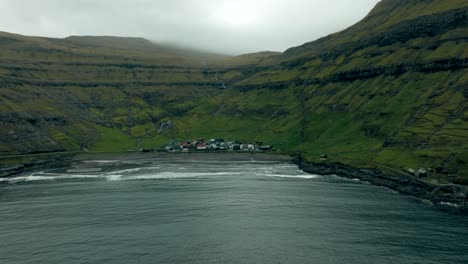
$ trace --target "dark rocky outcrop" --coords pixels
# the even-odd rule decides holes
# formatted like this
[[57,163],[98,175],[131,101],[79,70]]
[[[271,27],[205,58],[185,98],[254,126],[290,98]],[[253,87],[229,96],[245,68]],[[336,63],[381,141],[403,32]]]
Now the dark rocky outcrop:
[[49,169],[66,167],[72,163],[73,155],[44,155],[43,157],[39,157],[23,163],[20,159],[18,162],[9,164],[2,164],[4,160],[0,160],[0,178],[5,177],[22,174],[35,171]]
[[389,188],[402,194],[416,197],[422,199],[428,200],[436,204],[442,204],[446,203],[455,205],[464,212],[468,212],[468,187],[454,184],[440,185],[432,184],[402,173],[393,175],[385,174],[378,170],[374,169],[359,169],[337,163],[319,163],[309,162],[302,159],[296,159],[292,161],[299,166],[304,171],[311,174],[328,175],[339,175],[337,176],[353,179],[358,179],[375,185]]

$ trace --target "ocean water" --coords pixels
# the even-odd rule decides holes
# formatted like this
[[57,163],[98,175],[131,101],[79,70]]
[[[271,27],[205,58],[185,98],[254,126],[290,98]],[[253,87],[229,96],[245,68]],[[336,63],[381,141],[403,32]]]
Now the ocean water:
[[45,263],[49,264],[90,263],[316,263],[419,263],[424,264],[437,263],[468,264],[468,217],[450,209],[442,210],[436,206],[371,185],[334,176],[322,176],[305,174],[292,164],[276,162],[192,160],[180,161],[165,160],[136,165],[120,163],[116,166],[107,166],[115,161],[91,162],[85,166],[54,172],[41,172],[0,180],[0,264]]

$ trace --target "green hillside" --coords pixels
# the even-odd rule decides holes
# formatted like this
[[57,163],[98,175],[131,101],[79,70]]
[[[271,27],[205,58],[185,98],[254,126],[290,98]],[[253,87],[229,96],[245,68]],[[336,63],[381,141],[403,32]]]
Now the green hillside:
[[222,137],[250,141],[261,141],[273,144],[279,151],[291,154],[300,153],[309,160],[317,160],[320,154],[327,153],[332,161],[360,167],[378,168],[389,172],[406,170],[410,168],[434,168],[437,172],[427,181],[468,183],[468,115],[466,109],[468,94],[468,2],[461,0],[383,0],[359,23],[343,31],[288,50],[284,53],[264,52],[233,57],[187,50],[153,43],[145,39],[108,37],[71,37],[63,39],[28,37],[5,33],[0,34],[0,135],[0,155],[81,150],[100,151],[120,151],[161,147],[170,140]]

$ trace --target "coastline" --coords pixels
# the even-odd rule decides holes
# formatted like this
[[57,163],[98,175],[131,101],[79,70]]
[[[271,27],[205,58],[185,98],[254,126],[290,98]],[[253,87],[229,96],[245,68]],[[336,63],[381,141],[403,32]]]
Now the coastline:
[[89,161],[107,160],[116,161],[131,161],[137,164],[160,160],[170,160],[182,162],[192,160],[247,161],[269,161],[288,162],[296,164],[300,169],[307,173],[322,175],[336,175],[347,178],[360,180],[378,186],[386,187],[403,195],[411,196],[428,201],[437,205],[452,205],[461,211],[468,212],[468,186],[452,184],[439,185],[423,181],[417,178],[402,174],[395,173],[393,174],[384,173],[376,169],[363,169],[337,163],[312,162],[277,153],[223,152],[205,152],[183,153],[153,152],[148,153],[138,152],[108,153],[84,153],[78,153],[65,155],[56,153],[47,154],[35,160],[23,160],[19,159],[16,164],[1,164],[0,169],[0,178],[13,176],[28,173],[32,171],[54,169],[68,167],[74,164]]
[[171,160],[183,162],[189,160],[209,160],[232,161],[267,161],[290,162],[293,158],[289,156],[280,154],[272,153],[244,152],[199,152],[187,153],[149,152],[150,153],[138,152],[104,153],[81,152],[83,153],[64,154],[66,153],[45,153],[40,155],[28,156],[20,156],[13,158],[0,158],[0,178],[9,177],[28,173],[39,170],[49,170],[69,167],[74,164],[89,161],[103,160],[124,161],[131,161],[136,164],[160,160]]
[[464,213],[468,213],[468,186],[452,184],[439,185],[426,182],[419,179],[402,174],[385,174],[378,170],[374,169],[364,169],[356,168],[338,163],[321,163],[311,162],[296,158],[291,161],[306,173],[325,175],[339,175],[337,176],[353,179],[358,179],[376,186],[386,187],[403,195],[411,196],[428,201],[436,205],[450,205]]

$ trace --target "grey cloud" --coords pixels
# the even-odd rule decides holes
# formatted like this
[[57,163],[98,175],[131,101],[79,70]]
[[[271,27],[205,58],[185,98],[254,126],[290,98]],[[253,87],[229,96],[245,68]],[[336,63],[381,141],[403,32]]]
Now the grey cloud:
[[65,37],[71,35],[107,35],[144,37],[159,42],[171,42],[206,50],[236,54],[266,50],[282,51],[290,47],[298,45],[346,28],[364,17],[379,0],[210,0],[40,0],[0,0],[0,30],[15,33],[30,35],[54,37]]

